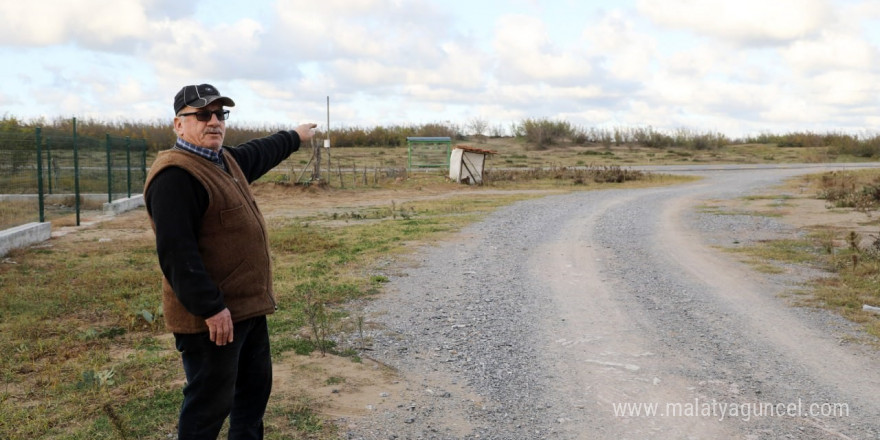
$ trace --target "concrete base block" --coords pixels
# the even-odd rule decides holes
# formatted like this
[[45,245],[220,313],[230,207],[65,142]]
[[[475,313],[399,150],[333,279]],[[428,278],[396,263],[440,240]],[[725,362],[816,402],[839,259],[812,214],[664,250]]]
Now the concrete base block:
[[141,194],[132,197],[115,200],[110,203],[105,203],[103,206],[103,211],[105,215],[115,215],[132,210],[144,205],[143,195]]
[[51,224],[47,222],[41,223],[37,222],[33,222],[24,225],[0,231],[0,257],[4,256],[11,250],[17,248],[25,247],[35,243],[43,242],[49,239],[51,235]]

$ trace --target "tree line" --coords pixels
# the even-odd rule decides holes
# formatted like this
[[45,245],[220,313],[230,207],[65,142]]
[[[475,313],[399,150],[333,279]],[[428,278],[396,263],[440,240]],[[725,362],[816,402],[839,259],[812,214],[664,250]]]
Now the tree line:
[[[781,147],[827,147],[832,153],[853,155],[859,157],[880,157],[880,135],[856,135],[838,132],[821,133],[797,132],[782,134],[763,134],[734,139],[717,132],[702,132],[686,129],[662,130],[651,127],[620,127],[608,128],[576,126],[566,121],[543,118],[525,119],[509,126],[491,125],[486,119],[477,117],[461,125],[452,122],[364,127],[336,127],[329,133],[333,147],[405,147],[407,137],[449,137],[456,141],[473,141],[481,143],[490,138],[515,138],[523,142],[531,149],[544,149],[568,145],[639,146],[651,148],[682,148],[698,150],[716,149],[727,145],[742,144],[775,144]],[[117,137],[145,138],[149,151],[155,152],[167,148],[175,142],[176,137],[169,120],[140,121],[102,121],[88,118],[77,120],[77,132],[79,136],[102,138],[107,134]],[[72,132],[72,119],[57,118],[52,120],[38,119],[27,122],[6,114],[0,121],[0,132],[32,132],[37,126],[64,132]],[[230,145],[240,144],[250,139],[267,135],[290,127],[277,125],[254,126],[229,123],[225,142]],[[322,139],[327,136],[319,131],[317,138]]]

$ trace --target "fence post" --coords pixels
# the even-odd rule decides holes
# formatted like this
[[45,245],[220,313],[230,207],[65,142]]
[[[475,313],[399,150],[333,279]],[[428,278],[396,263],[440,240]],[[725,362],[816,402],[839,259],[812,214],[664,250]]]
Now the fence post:
[[76,222],[76,226],[80,226],[80,172],[79,165],[78,148],[76,124],[76,117],[72,118],[73,130],[73,138],[74,166],[74,192],[75,200]]
[[[146,169],[147,157],[147,148],[146,139],[141,139],[142,151],[141,169],[142,173],[142,179],[141,183],[145,185],[147,173]],[[143,188],[140,190],[143,191]]]
[[52,157],[50,143],[50,138],[47,138],[45,142],[47,161],[48,183],[48,193],[53,195],[53,184],[52,180],[54,174]]
[[35,135],[37,158],[38,201],[39,211],[39,222],[43,223],[45,221],[44,208],[43,168],[42,151],[41,127],[35,127]]
[[108,203],[112,203],[112,170],[111,147],[111,138],[108,132],[105,136],[106,151],[107,173],[107,181],[108,199]]
[[131,198],[132,193],[131,170],[131,156],[130,152],[131,148],[131,140],[129,135],[125,137],[126,144],[125,148],[126,154],[127,186],[127,197]]

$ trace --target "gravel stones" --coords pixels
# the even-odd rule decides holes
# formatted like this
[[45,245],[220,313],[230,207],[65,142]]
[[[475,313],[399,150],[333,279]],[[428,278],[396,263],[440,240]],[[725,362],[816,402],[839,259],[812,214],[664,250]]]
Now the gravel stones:
[[[686,270],[669,262],[655,229],[660,213],[678,198],[736,198],[808,170],[786,169],[715,172],[705,183],[659,188],[583,192],[526,201],[498,210],[483,221],[466,228],[450,240],[419,251],[414,267],[397,269],[405,274],[391,277],[386,294],[364,306],[367,319],[382,326],[366,335],[372,342],[370,355],[398,370],[409,383],[408,403],[358,420],[348,420],[346,436],[352,439],[404,438],[409,439],[568,439],[618,436],[628,428],[594,409],[595,402],[557,367],[558,360],[547,347],[555,329],[564,327],[544,284],[537,281],[533,271],[540,270],[540,258],[534,251],[550,242],[589,239],[598,259],[582,263],[595,266],[618,290],[619,300],[634,311],[632,315],[657,343],[656,357],[673,366],[675,374],[693,382],[696,390],[708,396],[782,399],[794,393],[819,402],[846,398],[810,376],[811,372],[779,355],[777,348],[758,338],[750,338],[730,309],[710,296],[701,295],[704,286],[685,275]],[[681,219],[683,227],[710,245],[744,241],[757,234],[781,235],[797,233],[775,219],[742,215],[715,215],[690,208]],[[762,420],[729,425],[733,431],[743,434],[823,438],[829,434],[814,426],[786,420]],[[856,417],[850,420],[854,434],[879,436],[880,428],[875,420]],[[572,219],[595,215],[590,231],[571,231]],[[813,325],[840,324],[835,318],[816,318],[808,312],[796,312]],[[665,381],[653,376],[647,383],[657,386]],[[780,290],[794,280],[779,278]],[[688,362],[674,364],[679,355]],[[584,437],[585,427],[589,427],[590,437]],[[564,230],[571,236],[558,236]]]

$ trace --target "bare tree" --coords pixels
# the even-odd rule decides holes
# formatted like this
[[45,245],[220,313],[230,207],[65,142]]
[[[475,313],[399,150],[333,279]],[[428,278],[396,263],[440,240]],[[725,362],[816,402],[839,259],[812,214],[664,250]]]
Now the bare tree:
[[472,134],[477,140],[480,143],[484,143],[486,138],[485,134],[489,127],[489,123],[484,118],[480,117],[471,118],[467,125],[468,128]]
[[495,138],[499,138],[504,137],[507,131],[504,126],[500,124],[495,124],[491,129],[490,135]]

